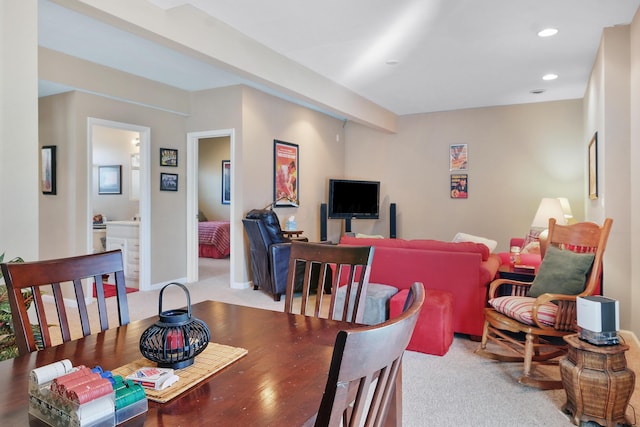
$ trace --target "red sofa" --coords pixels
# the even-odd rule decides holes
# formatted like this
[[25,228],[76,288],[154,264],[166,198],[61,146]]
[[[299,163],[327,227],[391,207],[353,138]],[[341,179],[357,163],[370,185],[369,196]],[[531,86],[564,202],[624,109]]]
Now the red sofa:
[[454,243],[432,240],[416,240],[361,238],[343,236],[340,241],[341,245],[375,246],[369,282],[391,285],[401,290],[410,288],[412,282],[421,281],[427,289],[446,291],[453,294],[453,332],[468,334],[474,336],[481,336],[484,323],[484,309],[486,305],[488,284],[494,279],[500,263],[500,257],[489,253],[489,249],[483,244],[467,242]]

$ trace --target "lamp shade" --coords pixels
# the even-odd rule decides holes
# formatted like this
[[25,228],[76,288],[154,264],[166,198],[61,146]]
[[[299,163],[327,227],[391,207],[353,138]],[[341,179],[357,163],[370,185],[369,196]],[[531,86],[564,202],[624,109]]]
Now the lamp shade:
[[561,202],[561,204],[564,214],[565,220],[566,218],[567,223],[572,223],[573,219],[573,217],[569,201],[567,198],[562,197],[557,199]]
[[539,229],[544,229],[548,228],[549,220],[551,218],[555,218],[557,223],[561,225],[566,225],[567,223],[561,202],[558,198],[543,198],[540,203],[530,228]]

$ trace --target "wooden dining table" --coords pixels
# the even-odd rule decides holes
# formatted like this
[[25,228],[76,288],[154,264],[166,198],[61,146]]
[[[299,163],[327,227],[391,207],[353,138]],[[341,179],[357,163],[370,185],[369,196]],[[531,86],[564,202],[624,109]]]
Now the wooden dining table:
[[[186,426],[193,427],[202,425],[237,426],[295,426],[308,425],[318,411],[327,378],[336,335],[339,330],[354,326],[347,323],[212,301],[206,301],[191,305],[192,315],[206,323],[211,331],[211,342],[247,349],[246,355],[165,404],[149,401],[148,413],[133,420],[133,425],[156,426]],[[0,377],[4,383],[0,390],[0,423],[4,426],[20,426],[29,424],[28,407],[28,392],[29,374],[32,369],[68,358],[73,365],[100,366],[106,370],[113,370],[141,358],[139,339],[144,330],[157,321],[156,316],[12,359],[0,362]],[[401,378],[399,378],[387,425],[401,425]]]

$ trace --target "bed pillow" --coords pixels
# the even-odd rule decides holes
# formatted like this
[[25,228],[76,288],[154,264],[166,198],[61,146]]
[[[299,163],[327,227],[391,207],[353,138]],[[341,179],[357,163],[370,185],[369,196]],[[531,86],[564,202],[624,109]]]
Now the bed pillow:
[[204,214],[200,209],[198,212],[198,221],[200,222],[204,222],[208,221],[207,217]]
[[545,293],[573,295],[577,295],[584,290],[587,277],[593,263],[595,257],[595,253],[578,253],[567,250],[562,250],[554,246],[550,246],[547,250],[545,255],[540,265],[536,276],[528,293],[529,297],[537,297]]

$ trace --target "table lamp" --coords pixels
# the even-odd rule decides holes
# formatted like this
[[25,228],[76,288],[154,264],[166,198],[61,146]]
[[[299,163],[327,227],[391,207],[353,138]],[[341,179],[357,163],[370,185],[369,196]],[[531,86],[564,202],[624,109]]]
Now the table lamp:
[[[179,283],[169,283],[161,289],[159,297],[159,321],[143,332],[140,339],[140,351],[145,358],[157,363],[159,367],[166,368],[180,369],[192,365],[196,356],[202,352],[207,347],[210,337],[210,331],[204,322],[191,316],[191,308],[189,291],[185,286]],[[162,311],[163,292],[167,287],[173,285],[179,286],[184,290],[187,300],[187,310],[182,309]]]
[[567,223],[561,202],[558,198],[543,198],[540,203],[530,227],[542,231],[548,229],[549,219],[555,217],[557,224],[566,225]]
[[563,197],[558,198],[559,202],[560,201],[564,214],[567,224],[571,224],[576,222],[572,214],[571,208],[568,199]]
[[533,220],[531,224],[531,228],[527,240],[533,241],[536,240],[546,240],[548,232],[549,218],[555,218],[558,225],[566,225],[567,223],[561,202],[558,198],[543,198],[540,203]]

